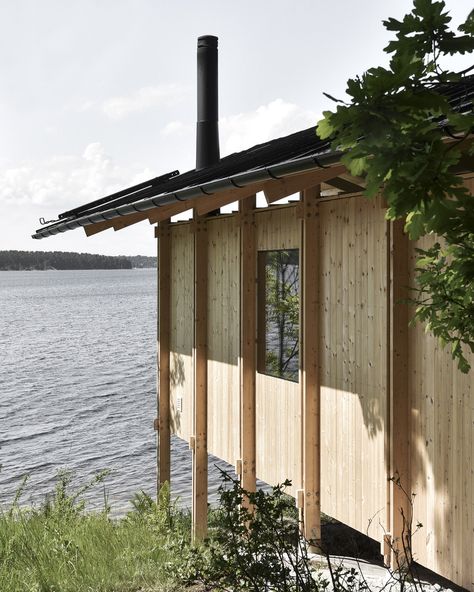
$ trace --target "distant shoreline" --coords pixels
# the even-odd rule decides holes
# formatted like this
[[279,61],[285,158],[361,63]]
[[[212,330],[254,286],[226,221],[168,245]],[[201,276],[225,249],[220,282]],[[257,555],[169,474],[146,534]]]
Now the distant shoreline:
[[109,256],[97,254],[55,251],[28,251],[6,250],[0,252],[0,271],[48,271],[101,270],[148,269],[156,268],[157,264],[156,257],[139,255],[135,256]]

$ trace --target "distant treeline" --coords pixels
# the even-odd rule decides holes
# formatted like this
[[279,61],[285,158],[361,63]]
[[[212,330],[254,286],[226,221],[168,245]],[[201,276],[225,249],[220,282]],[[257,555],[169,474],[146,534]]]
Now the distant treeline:
[[7,250],[9,251],[0,251],[0,270],[70,270],[93,269],[126,269],[152,267],[156,267],[156,258],[143,256],[108,256],[96,254],[54,251],[52,252]]
[[157,258],[152,256],[146,256],[138,255],[136,256],[125,256],[132,264],[132,268],[157,268]]

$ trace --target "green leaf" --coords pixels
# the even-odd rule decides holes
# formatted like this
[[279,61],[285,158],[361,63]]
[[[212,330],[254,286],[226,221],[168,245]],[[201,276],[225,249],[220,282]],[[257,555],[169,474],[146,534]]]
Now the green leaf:
[[319,138],[324,139],[331,137],[335,133],[335,128],[331,122],[331,118],[333,115],[330,111],[326,111],[322,113],[324,117],[317,123],[316,132]]
[[425,223],[423,216],[419,211],[412,211],[407,216],[405,225],[404,230],[408,233],[411,240],[415,240],[419,238],[423,234]]
[[[465,155],[474,154],[474,144],[467,145],[459,141],[474,129],[474,113],[460,114],[453,99],[447,100],[446,93],[450,85],[463,83],[465,74],[445,68],[445,57],[461,55],[474,49],[474,10],[460,28],[463,34],[457,35],[449,28],[451,20],[444,1],[415,0],[412,11],[400,20],[389,18],[383,24],[395,35],[385,49],[391,55],[390,68],[374,67],[347,81],[347,92],[351,101],[349,105],[339,105],[334,113],[326,112],[318,130],[321,137],[332,139],[332,145],[346,152],[341,160],[351,173],[357,176],[366,175],[365,195],[370,198],[382,190],[388,205],[385,217],[392,220],[403,219],[410,239],[415,240],[431,233],[443,239],[443,248],[437,243],[425,251],[419,249],[416,273],[415,317],[443,343],[448,344],[462,372],[469,368],[470,362],[463,354],[463,346],[474,352],[474,209],[471,197],[452,170]],[[446,132],[454,136],[448,146],[445,141]],[[464,101],[464,94],[457,102]]]
[[352,175],[359,176],[363,174],[367,169],[367,157],[353,158],[346,158],[346,154],[341,158],[341,162],[347,166]]

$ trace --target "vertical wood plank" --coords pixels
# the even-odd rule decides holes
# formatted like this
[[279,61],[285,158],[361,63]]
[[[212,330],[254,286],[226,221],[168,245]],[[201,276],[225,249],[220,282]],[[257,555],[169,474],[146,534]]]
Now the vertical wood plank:
[[208,248],[207,225],[206,219],[195,216],[194,227],[194,368],[194,429],[192,503],[192,537],[194,542],[203,539],[207,533],[208,464],[207,437],[207,315],[208,302],[207,291],[208,267]]
[[300,321],[302,328],[302,354],[303,358],[302,369],[303,423],[303,478],[304,500],[303,514],[305,538],[309,541],[310,547],[318,547],[321,537],[320,510],[320,396],[319,355],[319,210],[317,199],[320,194],[320,186],[303,191],[303,208],[302,281],[302,317]]
[[194,404],[193,385],[194,381],[193,370],[193,350],[194,336],[193,332],[194,306],[194,236],[190,231],[190,224],[170,225],[171,241],[171,251],[170,262],[171,270],[170,293],[170,392],[171,414],[171,431],[187,442],[194,433],[193,418],[194,414],[193,409]]
[[403,221],[387,222],[387,227],[389,255],[387,264],[389,285],[388,295],[388,321],[387,325],[388,347],[388,385],[389,403],[387,409],[389,432],[388,476],[389,480],[388,505],[390,515],[387,522],[390,526],[392,541],[391,564],[397,567],[397,555],[403,552],[403,544],[407,545],[410,541],[401,538],[407,535],[404,531],[403,516],[410,521],[410,507],[408,498],[411,494],[409,455],[411,423],[410,422],[411,414],[408,381],[408,306],[405,301],[409,297],[408,238],[403,231]]
[[157,475],[157,493],[165,483],[170,481],[170,295],[171,273],[170,269],[171,251],[171,235],[168,221],[164,221],[159,224],[157,235],[158,241],[158,376],[158,404]]
[[248,491],[256,491],[256,356],[257,306],[257,246],[255,213],[256,195],[239,202],[240,220],[241,295],[241,362],[241,454],[242,466],[241,483],[243,488]]
[[[207,337],[208,377],[208,415],[209,419],[207,436],[208,452],[232,464],[240,457],[240,334],[240,228],[237,217],[215,216],[208,219],[208,333]],[[230,425],[230,429],[222,429],[222,425]]]

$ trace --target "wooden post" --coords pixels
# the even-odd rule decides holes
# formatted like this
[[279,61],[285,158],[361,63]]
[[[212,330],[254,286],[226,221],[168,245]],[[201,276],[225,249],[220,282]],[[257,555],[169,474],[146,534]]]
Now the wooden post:
[[410,519],[410,501],[411,489],[409,456],[410,434],[410,402],[408,388],[408,329],[409,315],[406,300],[409,296],[408,247],[408,237],[403,231],[403,220],[387,222],[388,264],[388,349],[388,393],[389,397],[388,414],[389,439],[388,454],[388,478],[387,521],[390,531],[390,540],[385,543],[385,562],[394,568],[398,567],[397,554],[403,553],[402,536],[406,535],[404,528],[402,512],[406,520]]
[[319,548],[321,536],[320,513],[320,388],[319,365],[319,208],[317,200],[320,194],[320,186],[303,191],[302,217],[302,253],[301,272],[302,282],[301,295],[302,299],[300,324],[302,341],[300,347],[302,357],[301,376],[303,419],[303,513],[304,535],[309,544],[309,549],[316,552]]
[[158,358],[158,398],[157,405],[158,417],[154,427],[158,430],[157,449],[157,493],[165,482],[170,482],[170,288],[171,278],[170,269],[171,247],[171,239],[169,221],[164,221],[156,229],[156,236],[158,240]]
[[256,314],[257,251],[255,214],[256,196],[254,195],[239,202],[240,219],[241,301],[240,307],[241,311],[240,321],[241,331],[241,427],[241,486],[248,491],[255,491],[256,487],[256,414],[255,409],[256,387]]
[[198,217],[195,213],[194,228],[194,443],[192,461],[192,537],[194,542],[203,539],[207,533],[208,468],[207,433],[207,312],[208,301],[207,292],[208,268],[208,243],[206,219]]

